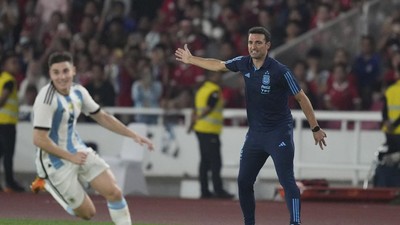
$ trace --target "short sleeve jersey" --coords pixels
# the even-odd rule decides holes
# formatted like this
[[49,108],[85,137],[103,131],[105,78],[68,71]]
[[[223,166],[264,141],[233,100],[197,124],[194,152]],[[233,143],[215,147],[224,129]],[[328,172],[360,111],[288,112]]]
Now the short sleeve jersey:
[[253,131],[266,132],[273,130],[278,126],[284,125],[293,120],[288,104],[288,99],[289,95],[294,95],[300,92],[300,88],[290,69],[273,58],[267,57],[263,65],[258,70],[254,65],[250,56],[240,56],[225,62],[226,69],[236,72],[240,71],[245,82],[245,85],[247,117],[249,125],[249,129]]
[[[100,107],[92,98],[84,87],[75,83],[71,88],[69,95],[63,95],[56,91],[55,86],[51,83],[41,89],[36,98],[33,108],[33,126],[37,129],[49,129],[49,138],[62,148],[67,150],[72,153],[74,153],[79,149],[86,147],[76,131],[76,127],[77,119],[82,111],[86,115],[93,114],[99,111]],[[62,164],[61,160],[54,156],[49,156],[54,166]]]

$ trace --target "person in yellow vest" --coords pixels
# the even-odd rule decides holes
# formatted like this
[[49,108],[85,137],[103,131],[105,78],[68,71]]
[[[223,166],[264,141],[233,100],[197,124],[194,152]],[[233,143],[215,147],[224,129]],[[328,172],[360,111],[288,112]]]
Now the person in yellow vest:
[[[199,178],[201,193],[201,198],[233,198],[234,196],[223,189],[223,183],[220,175],[222,164],[220,135],[223,124],[223,117],[222,113],[223,109],[223,101],[220,84],[221,80],[221,75],[216,72],[210,72],[207,79],[197,91],[195,97],[194,106],[191,123],[188,132],[195,131],[199,143],[200,153]],[[212,180],[214,193],[209,190],[208,180],[209,178],[209,173],[210,171]]]
[[19,67],[17,55],[11,52],[7,52],[4,56],[1,62],[0,85],[0,159],[3,159],[6,187],[4,189],[5,192],[23,192],[24,188],[15,181],[13,169],[13,159],[15,150],[16,134],[16,125],[18,121],[18,109],[17,84],[14,75],[19,72]]
[[[382,111],[382,116],[383,120],[382,129],[386,137],[385,150],[378,155],[379,162],[380,162],[375,171],[374,182],[374,187],[400,187],[400,117],[400,80],[397,76],[397,81],[388,87],[385,92],[384,97],[384,105]],[[395,68],[393,68],[400,71],[400,65]]]

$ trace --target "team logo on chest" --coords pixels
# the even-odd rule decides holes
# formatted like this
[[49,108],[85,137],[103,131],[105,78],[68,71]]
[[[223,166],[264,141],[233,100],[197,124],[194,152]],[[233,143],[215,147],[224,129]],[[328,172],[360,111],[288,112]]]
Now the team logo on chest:
[[270,83],[270,75],[268,71],[266,71],[263,75],[262,79],[261,90],[261,94],[267,94],[269,93],[271,88]]

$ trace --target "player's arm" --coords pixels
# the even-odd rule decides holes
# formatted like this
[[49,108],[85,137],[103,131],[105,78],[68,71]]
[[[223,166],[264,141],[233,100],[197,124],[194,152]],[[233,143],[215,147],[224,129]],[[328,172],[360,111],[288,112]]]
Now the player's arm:
[[33,131],[33,139],[34,145],[47,152],[53,155],[58,157],[72,162],[76,164],[81,165],[86,161],[87,153],[83,152],[77,152],[76,154],[72,154],[68,151],[65,150],[61,148],[52,141],[49,136],[49,129],[47,128],[43,128],[35,127]]
[[127,127],[121,122],[113,116],[107,113],[100,109],[97,112],[90,115],[92,119],[93,119],[102,126],[109,130],[121,135],[132,138],[133,140],[141,145],[143,145],[144,144],[148,146],[149,150],[153,150],[154,148],[153,144],[152,143],[148,138],[144,137],[133,131]]
[[225,65],[225,62],[217,59],[209,58],[205,58],[201,57],[193,56],[187,46],[187,44],[185,44],[183,50],[182,48],[178,48],[175,52],[176,60],[180,61],[186,64],[190,64],[212,71],[228,71],[228,70]]
[[[319,126],[317,121],[315,115],[312,105],[309,99],[306,95],[303,90],[300,90],[294,97],[298,102],[309,123],[309,124],[312,129]],[[314,138],[316,146],[318,143],[320,147],[322,150],[324,145],[325,147],[326,145],[325,139],[326,135],[326,134],[324,130],[320,128],[319,127],[319,130],[313,133]]]

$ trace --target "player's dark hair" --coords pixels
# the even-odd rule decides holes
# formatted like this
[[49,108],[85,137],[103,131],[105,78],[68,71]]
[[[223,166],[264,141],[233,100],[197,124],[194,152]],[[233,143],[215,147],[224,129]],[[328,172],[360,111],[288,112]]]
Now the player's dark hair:
[[253,27],[249,29],[248,34],[263,34],[265,37],[266,42],[270,42],[271,40],[271,36],[270,32],[265,28],[260,26],[258,27]]
[[73,64],[73,56],[68,52],[54,52],[49,56],[48,63],[49,69],[53,64],[57,63],[64,62],[71,62],[69,63]]

